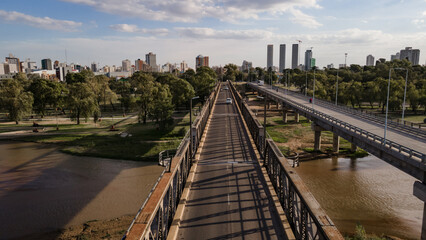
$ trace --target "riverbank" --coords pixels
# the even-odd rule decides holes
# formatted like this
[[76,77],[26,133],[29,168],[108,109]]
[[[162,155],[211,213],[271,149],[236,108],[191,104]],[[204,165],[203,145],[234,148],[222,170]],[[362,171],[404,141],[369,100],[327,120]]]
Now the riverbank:
[[[34,128],[32,123],[22,123],[18,125],[14,125],[9,123],[0,123],[0,140],[7,140],[54,144],[59,147],[62,152],[79,156],[87,156],[140,161],[157,161],[159,152],[168,149],[175,149],[179,144],[189,128],[189,114],[185,113],[174,113],[173,120],[165,129],[159,129],[157,125],[153,122],[148,122],[145,124],[138,123],[137,116],[131,116],[113,119],[114,118],[104,119],[98,123],[88,122],[77,125],[68,119],[62,119],[59,123],[55,123],[55,119],[45,119],[41,122],[36,123],[41,126]],[[39,132],[32,132],[37,128]]]

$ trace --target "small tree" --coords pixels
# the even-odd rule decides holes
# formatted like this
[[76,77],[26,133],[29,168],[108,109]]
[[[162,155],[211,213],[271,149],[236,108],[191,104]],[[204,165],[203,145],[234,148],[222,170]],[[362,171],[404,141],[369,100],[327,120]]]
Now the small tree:
[[87,120],[95,112],[99,111],[99,107],[97,103],[96,98],[90,86],[86,83],[78,83],[80,82],[69,85],[69,93],[66,102],[68,107],[71,111],[71,118],[77,120],[77,124],[80,124],[80,118],[84,118]]
[[33,99],[32,93],[28,92],[24,92],[24,88],[18,80],[14,79],[4,80],[0,85],[0,102],[8,111],[10,120],[15,121],[17,125],[21,119],[26,115],[31,113],[32,109]]
[[168,85],[157,83],[155,83],[155,87],[153,93],[153,97],[154,101],[153,102],[152,107],[150,110],[150,117],[154,120],[159,124],[160,129],[164,129],[166,125],[166,121],[170,119],[172,115],[174,106],[173,107],[172,100],[172,95],[169,89]]

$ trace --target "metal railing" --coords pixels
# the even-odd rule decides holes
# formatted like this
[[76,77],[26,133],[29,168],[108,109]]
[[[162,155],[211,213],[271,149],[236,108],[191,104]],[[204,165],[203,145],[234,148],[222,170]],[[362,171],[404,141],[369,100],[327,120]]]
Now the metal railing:
[[263,129],[256,117],[247,104],[242,99],[240,94],[236,91],[235,87],[231,83],[231,90],[237,103],[240,107],[245,121],[254,140],[256,145],[264,160],[264,165],[288,220],[296,238],[297,239],[343,239],[343,237],[323,210],[296,173],[291,171],[291,167],[273,140],[268,135],[266,140],[259,137],[262,132],[263,136]]
[[410,158],[421,162],[426,164],[426,155],[420,152],[413,149],[409,148],[387,139],[385,142],[384,138],[343,121],[318,111],[313,110],[312,108],[296,102],[292,100],[281,96],[272,91],[257,88],[257,90],[262,91],[279,99],[283,100],[292,107],[298,111],[306,115],[310,115],[322,119],[335,126],[358,135],[366,140],[371,140],[374,144],[383,146],[389,150],[401,153]]
[[[214,90],[204,105],[200,115],[196,119],[192,125],[193,131],[195,137],[190,139],[189,133],[187,133],[176,151],[176,153],[169,164],[170,168],[170,172],[164,172],[156,184],[145,202],[140,209],[126,233],[122,239],[141,239],[148,240],[166,239],[176,211],[192,165],[191,157],[191,153],[196,152],[198,146],[206,125],[208,117],[212,110],[220,86],[218,85]],[[194,141],[192,145],[197,147],[190,149],[192,139]]]

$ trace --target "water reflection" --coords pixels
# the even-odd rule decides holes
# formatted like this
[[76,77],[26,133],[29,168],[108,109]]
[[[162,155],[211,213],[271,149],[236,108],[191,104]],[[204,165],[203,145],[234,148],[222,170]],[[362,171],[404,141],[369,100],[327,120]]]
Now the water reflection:
[[419,239],[420,235],[423,211],[423,203],[412,195],[412,187],[415,179],[372,155],[361,159],[339,158],[324,159],[302,162],[299,168],[295,169],[341,232],[349,233],[354,231],[356,223],[360,223],[366,228],[367,232],[374,233],[378,235],[384,234],[409,239]]
[[95,219],[110,219],[128,214],[135,214],[163,169],[154,163],[144,163],[136,162],[72,156],[60,153],[50,145],[31,143],[7,142],[0,142],[0,239],[15,237],[34,233],[43,232],[78,224]]

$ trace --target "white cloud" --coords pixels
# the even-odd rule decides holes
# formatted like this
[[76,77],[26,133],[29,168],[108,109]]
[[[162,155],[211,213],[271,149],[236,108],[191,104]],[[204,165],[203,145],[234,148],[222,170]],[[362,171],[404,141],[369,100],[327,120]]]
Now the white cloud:
[[315,18],[304,13],[297,9],[291,9],[290,11],[293,15],[294,16],[289,19],[293,22],[301,25],[308,28],[317,28],[321,26],[322,26],[322,24],[315,20]]
[[[318,0],[268,0],[261,1],[255,0],[165,0],[160,1],[144,0],[61,0],[63,1],[87,5],[92,7],[99,11],[129,17],[136,17],[151,20],[175,22],[196,22],[201,19],[206,18],[215,18],[224,21],[236,22],[242,19],[259,19],[260,15],[266,13],[270,15],[289,13],[294,16],[293,19],[295,23],[299,23],[305,26],[314,27],[320,26],[320,24],[310,16],[304,14],[299,10],[294,10],[297,8],[321,8],[317,3]],[[304,17],[307,23],[299,18]]]
[[164,36],[168,34],[169,32],[169,30],[164,28],[150,29],[142,28],[140,28],[136,25],[124,24],[117,24],[113,25],[110,25],[110,28],[116,30],[116,31],[132,33],[138,33],[154,35]]
[[256,39],[258,40],[271,38],[274,34],[270,31],[260,30],[256,29],[250,30],[217,30],[210,28],[193,28],[187,27],[189,28],[175,28],[179,35],[183,37],[195,38],[200,39],[200,38],[205,39],[239,39],[243,40]]
[[48,17],[40,18],[41,17],[36,17],[13,11],[9,12],[0,9],[0,19],[5,20],[3,21],[21,23],[27,25],[39,28],[51,30],[68,31],[75,31],[82,26],[82,23],[73,21],[53,19]]
[[426,27],[426,11],[424,11],[420,17],[412,20],[412,23],[418,28],[422,28]]

